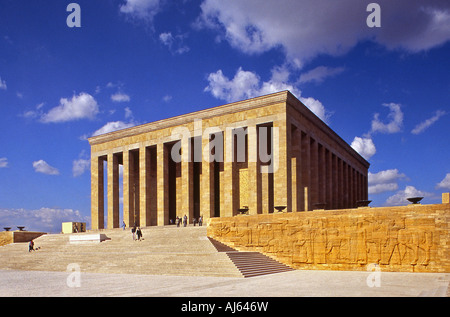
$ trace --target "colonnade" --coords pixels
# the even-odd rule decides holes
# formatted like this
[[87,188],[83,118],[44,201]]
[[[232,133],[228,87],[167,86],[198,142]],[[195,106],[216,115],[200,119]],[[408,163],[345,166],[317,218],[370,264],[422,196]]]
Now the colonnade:
[[[151,142],[123,146],[91,154],[92,229],[104,228],[105,198],[107,199],[107,228],[118,228],[120,203],[119,190],[119,166],[123,165],[123,219],[128,226],[135,224],[141,226],[168,225],[178,217],[186,215],[191,220],[203,215],[204,221],[208,218],[233,216],[239,213],[239,209],[247,208],[249,214],[272,213],[275,206],[285,206],[287,212],[320,209],[336,209],[356,207],[356,201],[367,199],[367,169],[358,165],[347,152],[329,145],[306,129],[292,123],[285,116],[280,120],[263,120],[242,126],[237,125],[191,136],[180,136],[179,140],[173,138],[157,139]],[[173,158],[174,148],[181,145],[181,160]]]

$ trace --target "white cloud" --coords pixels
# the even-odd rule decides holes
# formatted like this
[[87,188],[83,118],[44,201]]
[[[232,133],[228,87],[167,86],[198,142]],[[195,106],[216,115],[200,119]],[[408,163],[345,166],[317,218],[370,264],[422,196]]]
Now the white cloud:
[[[132,127],[139,124],[139,122],[135,121],[133,114],[130,108],[128,107],[124,108],[125,114],[125,119],[128,119],[128,122],[122,121],[116,121],[108,122],[99,129],[95,131],[91,136],[95,136],[103,134],[108,133],[127,128]],[[84,138],[85,140],[85,137],[81,137]]]
[[182,54],[187,52],[191,49],[186,45],[184,43],[184,38],[187,36],[183,35],[177,35],[173,36],[171,32],[164,32],[166,33],[161,33],[159,37],[160,41],[166,46],[167,46],[172,54]]
[[99,107],[95,99],[90,95],[83,92],[78,95],[73,95],[71,99],[61,98],[60,103],[57,107],[52,108],[49,112],[42,115],[40,121],[46,123],[54,122],[55,123],[59,122],[63,122],[82,119],[92,119],[96,116],[99,111]]
[[209,85],[203,90],[209,92],[215,97],[230,102],[238,101],[285,90],[288,90],[292,93],[323,121],[327,122],[329,116],[321,102],[311,97],[306,98],[301,96],[301,91],[289,82],[289,71],[284,67],[275,67],[272,71],[272,78],[268,81],[262,82],[260,77],[256,73],[249,71],[244,71],[240,66],[232,80],[223,74],[222,70],[209,74],[208,79]]
[[163,97],[163,101],[167,103],[171,101],[173,97],[170,95],[166,95]]
[[81,159],[74,160],[73,163],[72,172],[74,177],[76,177],[81,176],[84,172],[90,168],[90,161],[89,159],[85,159],[79,158]]
[[351,147],[362,156],[367,160],[369,160],[376,152],[376,148],[371,138],[367,138],[355,137],[351,144]]
[[114,93],[116,94],[111,95],[111,100],[115,102],[128,102],[130,101],[130,97],[126,94],[120,92]]
[[25,226],[25,230],[32,231],[38,231],[50,233],[57,233],[61,232],[61,226],[62,222],[67,222],[71,221],[76,222],[83,222],[90,223],[90,217],[81,215],[80,211],[71,209],[48,208],[42,207],[44,208],[30,210],[28,209],[0,209],[0,227],[8,226],[14,228],[17,226]]
[[132,17],[151,22],[156,14],[160,12],[160,0],[125,0],[125,4],[120,5],[120,11]]
[[0,157],[0,168],[7,168],[8,166],[8,159],[6,157],[2,157],[1,159]]
[[210,73],[208,77],[209,84],[204,90],[209,92],[216,98],[224,100],[228,102],[232,102],[253,97],[258,95],[260,80],[259,76],[252,72],[243,70],[239,68],[235,75],[231,80],[224,76],[221,69],[214,73]]
[[119,130],[131,127],[135,125],[134,123],[128,123],[121,121],[116,121],[112,122],[109,122],[107,123],[99,129],[95,131],[92,135],[93,136],[95,136],[103,134],[108,133]]
[[436,189],[443,189],[447,190],[450,189],[450,173],[447,173],[443,180],[439,183],[436,185]]
[[300,101],[306,106],[314,113],[323,121],[328,124],[328,119],[330,115],[327,112],[325,108],[321,102],[311,97],[306,98],[302,97],[300,97]]
[[321,53],[336,56],[346,53],[360,41],[373,40],[392,50],[400,48],[409,52],[416,52],[429,49],[442,44],[450,39],[450,3],[446,0],[429,2],[404,0],[381,0],[377,1],[382,9],[382,28],[369,28],[366,24],[366,18],[369,13],[366,10],[367,3],[363,1],[346,0],[325,2],[321,1],[294,0],[272,1],[248,0],[244,1],[236,0],[223,1],[219,0],[205,0],[201,5],[201,13],[196,25],[200,27],[209,28],[218,32],[220,37],[225,40],[233,47],[248,54],[258,54],[278,47],[282,48],[289,60],[298,61],[300,65]]
[[436,111],[434,116],[426,120],[415,126],[415,128],[410,132],[413,134],[420,134],[437,121],[444,115],[446,114],[446,112],[441,110],[437,110],[439,111]]
[[369,172],[368,175],[368,184],[369,186],[368,190],[369,194],[376,194],[388,191],[393,191],[398,189],[398,180],[407,178],[405,174],[401,173],[396,169],[389,169],[387,170],[381,171],[377,173],[373,173]]
[[319,66],[307,72],[300,75],[299,82],[302,83],[312,82],[319,83],[323,82],[327,77],[330,77],[335,76],[343,72],[346,69],[343,67],[337,67],[335,68],[323,66]]
[[0,89],[5,90],[7,89],[6,81],[1,79],[1,76],[0,79]]
[[417,189],[413,186],[406,186],[404,190],[401,190],[392,196],[389,197],[386,201],[386,205],[393,206],[405,205],[410,203],[407,199],[407,198],[418,197],[433,197],[433,194],[427,192],[421,191]]
[[389,121],[387,123],[383,123],[379,118],[379,113],[375,114],[371,124],[371,129],[370,133],[378,132],[390,134],[395,133],[400,131],[403,124],[403,113],[401,109],[400,104],[392,103],[386,103],[382,106],[389,107],[390,111],[387,117]]
[[49,175],[59,175],[59,170],[56,168],[51,166],[46,162],[43,160],[37,160],[39,161],[35,161],[32,163],[34,170],[35,168],[35,172],[41,173]]

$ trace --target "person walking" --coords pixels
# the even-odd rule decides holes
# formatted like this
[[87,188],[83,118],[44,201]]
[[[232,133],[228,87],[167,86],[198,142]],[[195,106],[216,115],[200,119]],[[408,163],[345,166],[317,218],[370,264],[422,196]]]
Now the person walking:
[[134,241],[135,241],[136,227],[132,227],[131,232],[132,232],[133,240]]
[[137,239],[139,241],[141,241],[141,237],[143,236],[140,227],[138,227],[136,231]]
[[29,242],[29,252],[34,251],[35,251],[34,248],[34,242],[35,241],[31,240]]
[[199,222],[198,220],[199,226],[202,226],[203,218],[202,214],[199,218]]
[[122,226],[124,231],[126,228],[126,223],[123,221]]
[[183,224],[185,228],[187,225],[187,217],[185,214],[183,218]]

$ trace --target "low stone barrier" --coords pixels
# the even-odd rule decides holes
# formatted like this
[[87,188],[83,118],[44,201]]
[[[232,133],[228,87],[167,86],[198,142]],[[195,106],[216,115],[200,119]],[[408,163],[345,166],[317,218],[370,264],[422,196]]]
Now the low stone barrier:
[[77,243],[99,243],[106,240],[110,240],[109,239],[106,235],[107,234],[103,234],[97,233],[99,234],[74,234],[70,235],[69,240],[70,244]]

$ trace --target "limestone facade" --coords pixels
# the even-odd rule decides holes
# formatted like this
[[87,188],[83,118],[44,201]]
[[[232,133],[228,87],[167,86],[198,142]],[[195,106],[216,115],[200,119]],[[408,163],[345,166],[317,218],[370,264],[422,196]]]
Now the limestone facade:
[[[127,226],[137,225],[142,226],[167,225],[177,217],[187,216],[190,222],[202,215],[204,221],[214,217],[230,217],[238,214],[240,209],[248,209],[248,214],[266,214],[274,212],[274,206],[285,206],[287,212],[320,209],[334,209],[355,207],[358,200],[368,200],[367,172],[369,164],[332,130],[287,90],[277,93],[225,105],[154,122],[89,138],[91,149],[91,225],[93,230],[104,228],[105,219],[108,228],[118,228],[120,207],[119,182],[123,181],[123,218]],[[119,176],[120,164],[123,168],[122,181]]]

